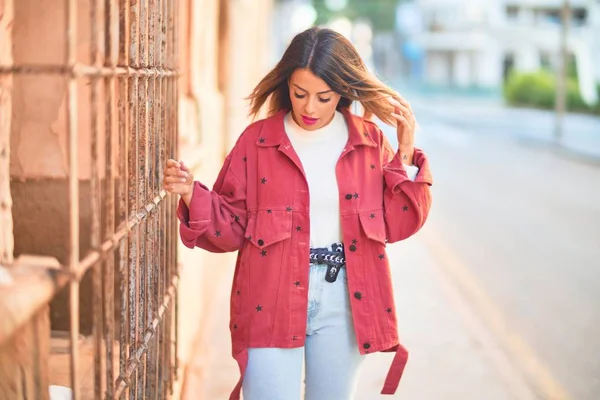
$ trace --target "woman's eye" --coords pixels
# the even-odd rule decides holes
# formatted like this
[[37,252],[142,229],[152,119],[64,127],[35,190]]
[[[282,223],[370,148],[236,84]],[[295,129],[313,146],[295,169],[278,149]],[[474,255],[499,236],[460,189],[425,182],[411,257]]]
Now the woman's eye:
[[319,98],[319,101],[323,103],[326,103],[330,101],[331,99],[332,98],[325,99]]
[[301,95],[297,93],[294,93],[294,96],[299,99],[301,99],[305,98],[306,95]]

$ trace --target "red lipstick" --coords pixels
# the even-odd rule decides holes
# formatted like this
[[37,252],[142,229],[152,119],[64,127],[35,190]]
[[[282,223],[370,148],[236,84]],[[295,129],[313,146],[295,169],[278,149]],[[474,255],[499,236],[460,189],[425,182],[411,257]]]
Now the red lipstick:
[[308,125],[314,125],[318,120],[318,118],[313,118],[307,117],[303,115],[302,114],[302,119],[305,124]]

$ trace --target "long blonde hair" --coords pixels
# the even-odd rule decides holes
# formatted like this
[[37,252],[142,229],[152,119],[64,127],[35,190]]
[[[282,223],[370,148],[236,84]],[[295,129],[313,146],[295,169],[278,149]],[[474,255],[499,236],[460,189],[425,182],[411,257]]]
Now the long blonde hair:
[[298,68],[307,68],[314,74],[325,81],[341,98],[337,108],[349,108],[354,101],[360,102],[364,109],[366,118],[370,118],[373,114],[385,123],[396,125],[396,120],[390,115],[394,107],[385,99],[390,96],[396,98],[398,94],[368,71],[364,62],[350,41],[337,32],[326,28],[313,27],[295,36],[278,63],[259,83],[247,99],[250,100],[250,115],[256,117],[265,103],[269,100],[269,107],[268,114],[271,115],[282,109],[291,109],[291,104],[288,81],[292,73]]

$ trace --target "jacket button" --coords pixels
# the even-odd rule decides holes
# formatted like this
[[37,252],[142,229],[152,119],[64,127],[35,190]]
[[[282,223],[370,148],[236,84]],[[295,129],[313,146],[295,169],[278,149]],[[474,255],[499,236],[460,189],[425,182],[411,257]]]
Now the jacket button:
[[362,298],[362,294],[359,292],[355,292],[354,295],[355,298],[359,300],[363,299]]
[[353,194],[346,194],[345,199],[347,200],[351,200],[353,196],[351,195]]
[[350,251],[354,252],[355,250],[356,252],[356,247],[354,244],[349,247]]
[[264,245],[264,241],[261,239],[259,239],[257,243],[258,243],[259,246],[263,246]]
[[363,346],[364,349],[368,349],[372,346],[368,343],[364,343]]

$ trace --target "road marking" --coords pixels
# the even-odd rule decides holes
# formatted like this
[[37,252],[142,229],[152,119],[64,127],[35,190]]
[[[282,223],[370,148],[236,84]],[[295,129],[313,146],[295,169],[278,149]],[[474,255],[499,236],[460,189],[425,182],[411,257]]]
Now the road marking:
[[515,330],[511,330],[502,312],[485,292],[482,286],[459,259],[453,251],[429,229],[424,229],[419,236],[427,246],[441,262],[437,263],[458,287],[460,292],[467,298],[468,304],[472,306],[476,316],[482,320],[494,338],[505,348],[509,357],[519,365],[525,373],[528,380],[545,400],[572,400],[572,398],[557,380],[553,376],[549,369],[537,356],[533,350],[519,335]]

